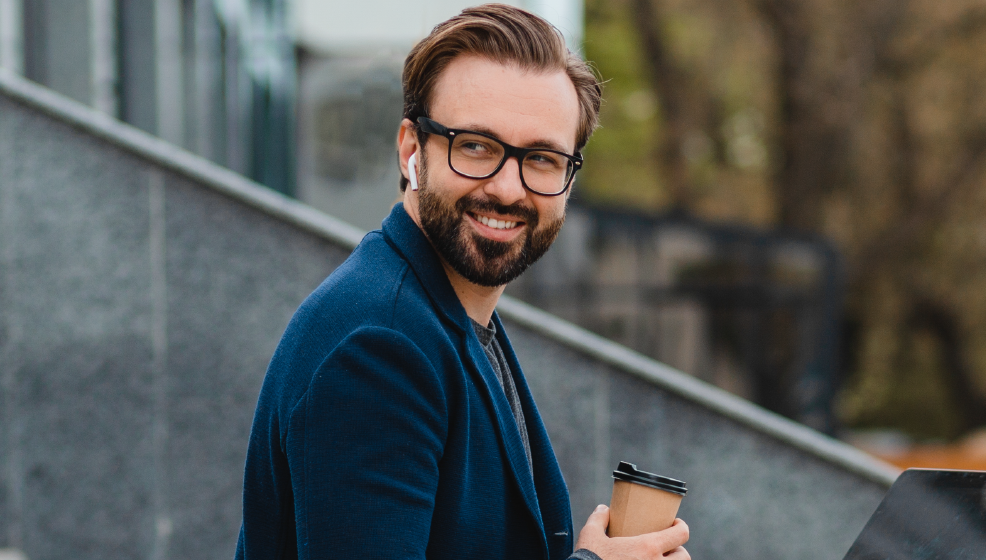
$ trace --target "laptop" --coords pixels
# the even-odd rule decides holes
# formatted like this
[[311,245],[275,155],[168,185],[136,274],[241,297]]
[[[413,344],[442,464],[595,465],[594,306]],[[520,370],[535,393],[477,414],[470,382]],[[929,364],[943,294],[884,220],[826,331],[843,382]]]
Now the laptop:
[[846,555],[843,560],[986,560],[986,472],[946,470],[908,469],[898,477]]

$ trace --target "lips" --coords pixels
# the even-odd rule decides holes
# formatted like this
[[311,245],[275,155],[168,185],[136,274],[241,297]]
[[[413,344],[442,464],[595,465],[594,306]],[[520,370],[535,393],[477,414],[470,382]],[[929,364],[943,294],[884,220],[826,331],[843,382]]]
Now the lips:
[[[538,224],[538,214],[535,209],[522,204],[502,205],[493,200],[477,198],[466,196],[456,202],[457,209],[479,223],[494,230],[506,231],[522,226],[535,230]],[[514,219],[501,219],[490,216],[510,217]]]

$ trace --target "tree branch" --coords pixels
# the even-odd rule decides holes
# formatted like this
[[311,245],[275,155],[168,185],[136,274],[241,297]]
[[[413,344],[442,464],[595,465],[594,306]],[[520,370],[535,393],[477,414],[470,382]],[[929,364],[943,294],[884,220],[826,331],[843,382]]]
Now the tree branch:
[[932,64],[949,43],[970,39],[986,30],[986,7],[977,7],[969,10],[950,24],[935,28],[925,33],[923,37],[914,41],[918,48],[912,51],[895,55],[891,51],[889,40],[885,47],[877,52],[876,66],[877,72],[890,78],[900,80]]

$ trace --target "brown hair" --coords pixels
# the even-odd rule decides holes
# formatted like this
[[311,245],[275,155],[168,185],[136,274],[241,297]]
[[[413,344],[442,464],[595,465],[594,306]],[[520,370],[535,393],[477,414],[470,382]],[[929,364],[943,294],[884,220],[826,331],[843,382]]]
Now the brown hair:
[[[599,79],[589,65],[566,47],[565,41],[558,29],[540,17],[518,8],[502,4],[485,4],[463,10],[460,14],[436,26],[427,37],[414,46],[405,61],[402,79],[404,101],[403,116],[416,124],[418,116],[427,116],[431,95],[440,75],[455,57],[466,54],[478,55],[499,63],[515,63],[525,70],[544,71],[560,70],[566,72],[576,89],[580,107],[580,116],[575,149],[581,150],[598,124],[598,117],[601,101],[601,87]],[[405,190],[408,180],[402,176],[400,183],[401,192]]]

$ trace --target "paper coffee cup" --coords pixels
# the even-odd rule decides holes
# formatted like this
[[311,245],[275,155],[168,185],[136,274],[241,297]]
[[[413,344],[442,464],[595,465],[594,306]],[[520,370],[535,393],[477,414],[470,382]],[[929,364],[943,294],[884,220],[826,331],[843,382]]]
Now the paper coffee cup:
[[681,501],[687,491],[685,482],[638,470],[634,464],[621,461],[617,469],[613,474],[614,484],[610,508],[610,519],[608,533],[609,537],[629,537],[667,529],[673,524]]

